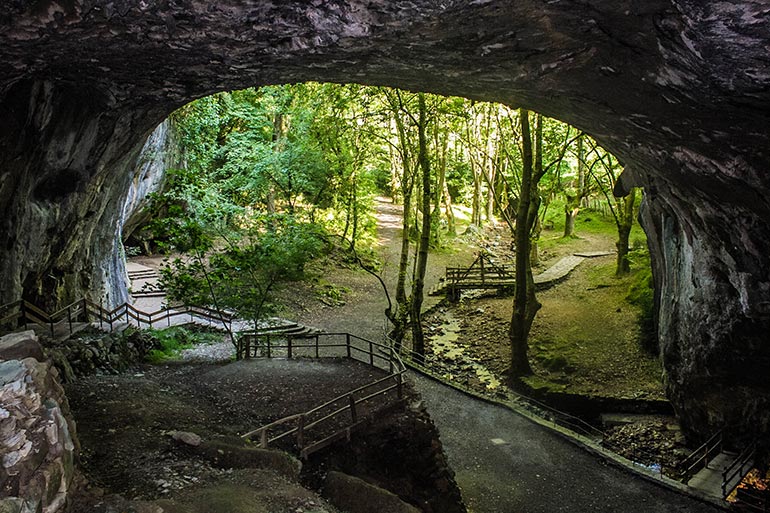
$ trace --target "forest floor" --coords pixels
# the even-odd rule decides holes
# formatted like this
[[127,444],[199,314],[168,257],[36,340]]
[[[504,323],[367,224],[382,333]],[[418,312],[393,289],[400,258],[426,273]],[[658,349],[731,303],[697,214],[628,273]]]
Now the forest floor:
[[[562,282],[538,293],[538,299],[543,305],[535,320],[531,334],[530,360],[536,375],[526,380],[530,386],[554,391],[620,398],[663,399],[662,370],[658,360],[644,351],[640,345],[639,308],[625,301],[634,276],[615,278],[615,254],[585,260]],[[468,369],[468,360],[483,367],[481,378],[485,383],[484,372],[489,372],[496,378],[492,383],[502,382],[510,359],[508,332],[512,311],[512,298],[468,292],[458,303],[452,304],[441,298],[426,296],[424,307],[428,349],[449,365],[455,360],[460,368]],[[377,340],[387,332],[388,325],[384,312],[388,304],[380,282],[354,264],[342,265],[338,262],[320,262],[310,274],[316,277],[292,285],[281,292],[286,317],[329,331],[346,331]],[[426,278],[426,291],[438,284],[447,266],[470,265],[481,248],[494,254],[499,261],[513,263],[508,226],[498,225],[480,232],[471,230],[445,242],[443,247],[430,253]],[[542,272],[563,257],[577,252],[610,251],[614,248],[614,234],[593,227],[591,213],[578,219],[576,237],[565,239],[553,230],[545,230],[541,238],[540,263],[533,272]],[[383,198],[377,200],[378,224],[378,244],[376,252],[382,263],[380,274],[392,295],[394,291],[400,246],[400,207]],[[459,372],[456,377],[473,386],[477,380],[469,372]],[[328,291],[334,291],[335,299],[329,301]]]
[[206,443],[213,443],[229,452],[241,446],[240,434],[288,415],[308,410],[357,386],[371,382],[383,375],[382,371],[347,359],[306,360],[264,359],[239,361],[217,360],[218,344],[213,344],[214,361],[187,360],[156,365],[142,364],[127,372],[114,375],[91,375],[66,385],[66,391],[76,422],[81,446],[80,467],[88,481],[71,501],[70,513],[101,513],[158,511],[157,506],[170,513],[234,513],[260,511],[275,513],[332,513],[337,510],[316,494],[280,472],[266,468],[255,468],[226,457],[223,449],[211,455],[192,452],[190,446],[176,442],[172,436],[176,432],[195,433]]
[[[524,379],[525,393],[561,394],[599,399],[666,402],[659,359],[646,352],[640,344],[639,309],[625,300],[635,276],[615,277],[615,254],[584,260],[566,279],[536,294],[542,305],[532,328],[529,355],[534,375]],[[426,297],[424,325],[428,337],[426,351],[442,378],[491,397],[505,398],[510,393],[505,375],[510,357],[508,333],[512,311],[512,298],[468,292],[455,304],[442,298]],[[280,294],[286,317],[329,331],[346,331],[379,341],[389,329],[384,313],[388,303],[379,281],[354,264],[342,265],[338,262],[319,262],[314,270],[315,278],[289,286]],[[623,416],[619,426],[605,426],[605,443],[622,454],[644,451],[653,456],[644,464],[661,464],[671,469],[687,452],[676,418],[666,415]],[[480,248],[493,253],[499,261],[513,261],[508,226],[499,225],[482,230],[467,230],[430,253],[426,278],[426,291],[438,284],[447,266],[471,265]],[[564,239],[556,229],[542,231],[540,261],[534,274],[546,270],[564,256],[577,252],[612,251],[616,239],[606,220],[598,221],[599,213],[585,212],[578,219],[576,236]],[[382,197],[376,203],[378,219],[378,245],[375,250],[382,263],[380,274],[392,295],[395,287],[396,271],[400,252],[401,208]],[[631,233],[636,247],[643,246],[639,226]],[[335,290],[333,301],[325,294]]]

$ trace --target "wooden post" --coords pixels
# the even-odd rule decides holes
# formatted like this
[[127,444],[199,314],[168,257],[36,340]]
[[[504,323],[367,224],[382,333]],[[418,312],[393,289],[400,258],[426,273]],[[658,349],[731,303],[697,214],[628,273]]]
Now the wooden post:
[[392,346],[390,346],[389,349],[389,373],[393,374],[393,370],[394,366],[393,364],[394,356],[394,351]]
[[348,333],[346,333],[346,342],[347,358],[351,359],[351,347],[350,334]]
[[319,358],[319,336],[317,335],[315,335],[315,357],[318,358]]
[[291,359],[292,357],[292,341],[294,339],[290,336],[287,337],[288,345],[288,358]]
[[304,428],[306,421],[306,417],[303,413],[299,418],[298,422],[297,433],[297,444],[300,451],[304,446]]
[[397,395],[398,399],[402,399],[403,393],[403,375],[400,371],[397,376]]
[[264,449],[268,449],[268,440],[267,429],[263,429],[261,432],[260,437],[260,447]]
[[267,357],[270,358],[271,358],[271,338],[269,334],[266,336],[267,352]]
[[357,421],[356,401],[353,395],[354,394],[349,394],[349,401],[351,413],[352,421],[354,423],[358,422]]
[[67,308],[67,314],[69,329],[70,335],[74,334],[73,333],[72,319],[71,310],[69,306]]
[[87,305],[87,301],[84,297],[82,301],[83,312],[83,316],[84,322],[88,323],[89,322]]
[[21,318],[23,319],[25,331],[26,330],[28,329],[28,322],[26,314],[26,306],[24,301],[22,299],[20,306],[20,310]]
[[369,342],[369,347],[370,365],[373,366],[374,366],[374,361],[373,344],[370,340]]

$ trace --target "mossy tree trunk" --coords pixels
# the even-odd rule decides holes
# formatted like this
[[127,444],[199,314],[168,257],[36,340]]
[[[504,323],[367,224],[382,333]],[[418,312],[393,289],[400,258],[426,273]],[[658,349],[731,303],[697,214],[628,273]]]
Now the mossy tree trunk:
[[[539,204],[538,183],[543,175],[536,170],[533,153],[533,145],[528,110],[520,109],[520,117],[522,144],[522,162],[521,183],[518,206],[516,215],[515,236],[517,250],[515,258],[516,262],[515,279],[516,283],[513,312],[509,335],[511,347],[510,375],[515,378],[533,373],[528,360],[528,338],[534,318],[541,305],[536,299],[530,259],[531,241],[531,232],[538,215]],[[536,134],[541,126],[540,116],[537,116]]]
[[430,164],[426,136],[427,112],[424,94],[420,93],[418,97],[419,120],[418,125],[418,162],[422,177],[422,219],[420,236],[413,283],[411,302],[411,322],[414,352],[423,357],[425,351],[424,336],[421,319],[421,311],[424,293],[424,285],[430,240],[431,222],[431,179]]

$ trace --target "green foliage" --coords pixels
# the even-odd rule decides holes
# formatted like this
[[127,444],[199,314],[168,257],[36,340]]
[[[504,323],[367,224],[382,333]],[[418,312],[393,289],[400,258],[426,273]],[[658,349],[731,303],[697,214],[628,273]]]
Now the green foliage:
[[174,326],[162,330],[154,329],[146,330],[147,335],[153,339],[152,345],[156,348],[147,352],[146,359],[152,363],[158,363],[176,358],[182,350],[187,349],[199,344],[209,344],[222,341],[222,335],[218,333],[194,330],[181,326]]
[[[188,248],[199,256],[192,258],[175,258],[161,268],[161,284],[166,288],[168,297],[172,300],[195,305],[213,305],[235,311],[240,317],[257,321],[274,311],[272,300],[273,292],[281,282],[299,279],[303,276],[305,264],[323,249],[324,232],[316,225],[298,222],[290,216],[277,216],[266,216],[239,239],[226,238],[228,243],[221,248],[209,246],[207,238],[195,236],[203,231],[200,226],[191,228],[192,237],[182,238],[183,243],[197,240],[202,246]],[[207,258],[201,257],[205,251]]]

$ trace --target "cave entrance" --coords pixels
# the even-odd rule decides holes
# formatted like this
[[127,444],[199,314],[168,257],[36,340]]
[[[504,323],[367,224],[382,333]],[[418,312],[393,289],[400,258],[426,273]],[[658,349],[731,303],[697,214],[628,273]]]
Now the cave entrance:
[[[767,200],[769,74],[762,2],[740,2],[728,10],[720,3],[703,5],[662,0],[631,5],[571,5],[560,1],[534,7],[528,2],[414,2],[281,2],[222,3],[134,2],[83,9],[80,2],[14,3],[0,19],[0,192],[0,304],[26,298],[53,311],[85,294],[96,300],[107,290],[120,290],[119,240],[114,236],[122,200],[143,141],[159,121],[192,98],[254,84],[285,83],[316,79],[388,85],[519,105],[572,122],[595,137],[633,170],[632,182],[646,185],[647,201],[642,215],[650,240],[657,294],[655,305],[670,394],[691,434],[704,439],[725,425],[743,425],[742,435],[767,432],[770,398],[767,379],[770,275],[770,209]],[[66,185],[67,194],[59,194],[55,185]],[[109,296],[117,305],[127,297]]]
[[[140,157],[123,234],[129,255],[147,248],[157,250],[187,249],[192,265],[177,268],[169,283],[175,300],[194,300],[235,309],[271,302],[263,291],[286,279],[305,279],[305,283],[284,282],[283,299],[297,305],[297,297],[312,298],[326,313],[315,317],[300,309],[289,314],[293,319],[331,331],[348,331],[372,339],[380,338],[387,303],[375,279],[367,275],[357,281],[335,267],[354,265],[357,256],[384,279],[394,299],[403,232],[409,234],[406,293],[410,294],[415,251],[421,227],[416,183],[420,183],[417,94],[355,85],[305,83],[222,93],[193,102],[177,111],[152,135]],[[617,159],[582,132],[556,120],[541,118],[542,166],[550,169],[539,182],[541,202],[532,255],[539,300],[544,306],[535,321],[529,352],[535,375],[523,381],[530,395],[541,397],[597,396],[605,399],[557,406],[596,419],[603,409],[619,409],[620,398],[648,403],[671,412],[664,399],[652,321],[652,291],[646,238],[636,219],[641,193],[628,200],[611,197],[622,168]],[[431,166],[431,246],[424,295],[446,288],[448,268],[468,277],[472,268],[475,288],[485,265],[512,278],[514,214],[521,178],[520,112],[495,104],[471,102],[461,98],[426,95],[426,144]],[[435,306],[440,297],[426,299],[431,309],[425,321],[428,342],[425,353],[434,365],[485,393],[500,390],[511,359],[508,337],[512,300],[469,295],[457,305]],[[224,267],[210,273],[221,281],[217,297],[210,297],[211,283],[196,271],[205,261],[194,258],[197,250],[217,255],[218,262],[244,257],[243,248],[253,251],[254,262],[240,261],[236,274]],[[631,223],[625,239],[633,273],[626,273],[615,253],[624,215]],[[242,270],[253,264],[276,269],[273,276],[254,273],[236,285]],[[164,192],[153,192],[146,185],[164,183],[156,173],[171,168]],[[258,252],[260,245],[276,248],[277,261],[268,261]],[[301,255],[309,251],[332,260],[324,266]],[[139,300],[156,309],[155,288]],[[640,332],[639,317],[646,313],[647,333]],[[266,310],[241,315],[248,319],[269,314]],[[199,279],[199,290],[190,289],[190,275]],[[147,280],[137,280],[132,288],[136,293]],[[652,343],[644,350],[645,335]],[[414,348],[407,336],[406,350]],[[322,231],[323,243],[314,239]]]

